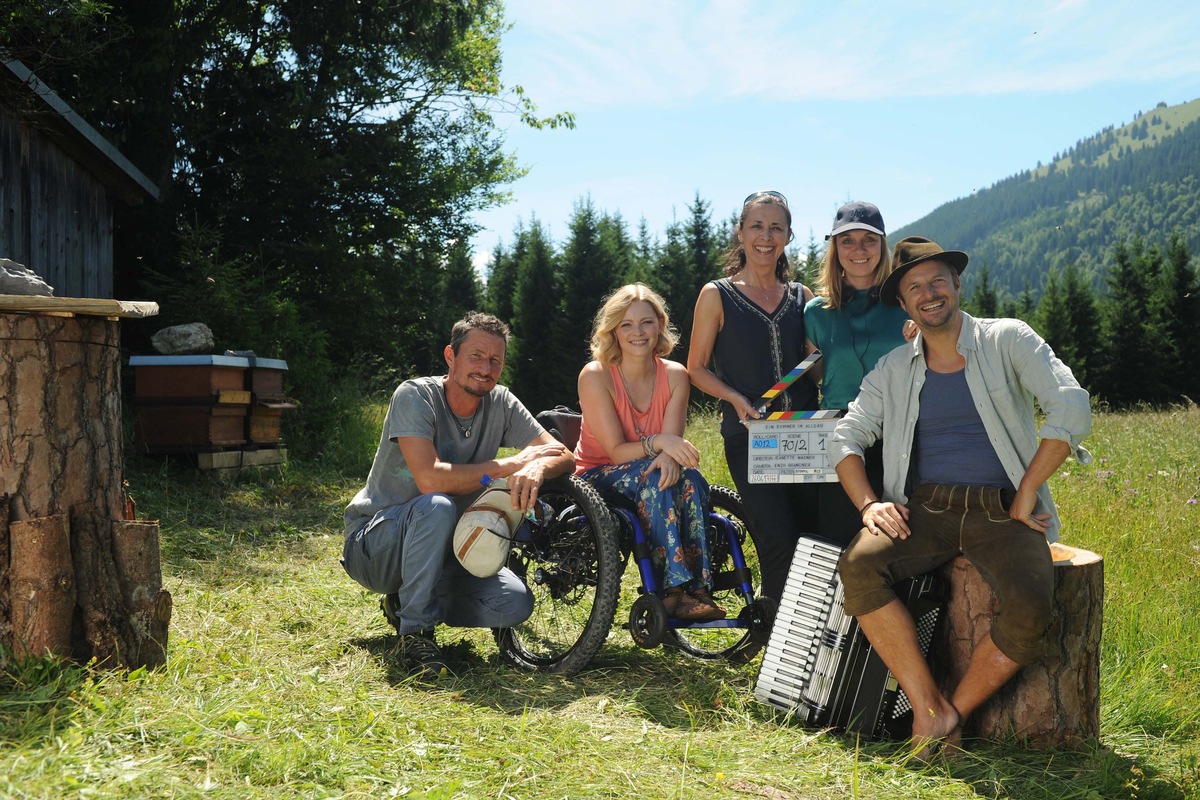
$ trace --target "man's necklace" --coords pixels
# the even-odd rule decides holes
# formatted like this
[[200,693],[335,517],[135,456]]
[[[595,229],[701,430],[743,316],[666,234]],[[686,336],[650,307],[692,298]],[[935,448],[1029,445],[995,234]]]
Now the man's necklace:
[[469,425],[464,427],[460,421],[458,415],[451,410],[453,419],[465,438],[471,438],[472,432],[478,412],[483,402],[482,398],[471,417]]

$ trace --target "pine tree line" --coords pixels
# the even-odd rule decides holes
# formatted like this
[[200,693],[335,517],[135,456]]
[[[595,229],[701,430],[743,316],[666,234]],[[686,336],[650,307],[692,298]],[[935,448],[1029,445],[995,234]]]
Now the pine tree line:
[[1074,262],[1049,271],[1043,293],[1036,305],[1028,285],[1018,298],[999,300],[986,266],[978,272],[974,286],[962,304],[968,312],[978,316],[1009,316],[1023,319],[1035,327],[1093,396],[1113,407],[1124,408],[1144,403],[1157,406],[1181,402],[1200,402],[1200,280],[1187,243],[1177,230],[1169,236],[1165,250],[1138,237],[1118,240],[1110,252],[1110,261],[1103,275],[1105,290],[1097,291]]
[[[440,323],[429,332],[437,340],[466,308],[483,307],[510,323],[513,333],[504,380],[532,410],[577,404],[576,377],[589,358],[589,339],[594,317],[603,298],[617,286],[641,280],[664,296],[682,341],[671,357],[685,363],[695,299],[704,283],[721,276],[721,260],[735,220],[714,224],[710,204],[697,194],[687,208],[687,216],[668,225],[662,242],[652,235],[643,219],[633,237],[620,213],[599,212],[589,198],[576,201],[565,242],[557,246],[537,219],[515,230],[513,241],[494,248],[485,286],[475,277],[465,252],[447,267]],[[1200,282],[1186,239],[1176,230],[1163,248],[1136,237],[1113,244],[1100,288],[1073,262],[1049,270],[1040,298],[1028,284],[1016,298],[996,286],[988,266],[974,268],[974,285],[964,293],[963,308],[976,316],[1019,317],[1035,327],[1096,399],[1113,407],[1200,401]],[[790,253],[796,277],[811,286],[822,251],[812,239]]]

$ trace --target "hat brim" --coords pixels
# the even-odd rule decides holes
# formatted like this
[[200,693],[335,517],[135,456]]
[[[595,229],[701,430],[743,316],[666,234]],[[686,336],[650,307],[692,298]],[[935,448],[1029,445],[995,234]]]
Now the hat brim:
[[897,267],[891,272],[880,287],[880,302],[887,306],[899,307],[898,290],[900,281],[908,271],[922,263],[935,260],[942,261],[950,265],[955,269],[957,274],[961,275],[968,264],[968,256],[964,251],[950,250],[926,255],[916,258]]
[[826,241],[831,239],[844,232],[852,230],[867,230],[882,236],[886,237],[885,231],[865,223],[861,222],[851,222],[842,225],[836,228],[825,237]]

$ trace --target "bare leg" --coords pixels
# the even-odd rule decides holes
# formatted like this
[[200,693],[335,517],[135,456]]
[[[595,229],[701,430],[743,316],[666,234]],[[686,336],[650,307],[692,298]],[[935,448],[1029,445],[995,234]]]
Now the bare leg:
[[914,756],[925,758],[930,755],[931,747],[956,731],[960,723],[960,717],[955,705],[951,704],[941,693],[933,679],[929,666],[920,650],[916,628],[911,615],[900,599],[894,599],[885,606],[857,618],[861,628],[884,663],[897,679],[912,704],[914,716],[913,731]]
[[[967,669],[955,690],[952,702],[963,721],[1018,672],[1021,666],[1001,652],[988,634],[978,644],[973,652]],[[961,728],[956,728],[947,738],[947,744],[957,746],[961,738]]]

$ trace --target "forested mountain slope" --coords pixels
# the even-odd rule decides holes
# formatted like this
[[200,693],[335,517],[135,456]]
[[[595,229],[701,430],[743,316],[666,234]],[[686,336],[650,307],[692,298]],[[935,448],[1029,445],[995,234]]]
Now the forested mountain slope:
[[[975,266],[988,268],[992,286],[1002,294],[1019,295],[1028,284],[1036,297],[1042,293],[1049,269],[1075,262],[1083,279],[1099,288],[1116,240],[1142,235],[1148,243],[1163,244],[1171,231],[1178,229],[1192,252],[1200,252],[1200,123],[1200,99],[1175,106],[1162,104],[1121,127],[1110,127],[1056,155],[1052,162],[1007,178],[969,196],[946,203],[923,218],[891,234],[893,242],[906,235],[924,235],[947,247],[968,251]],[[975,268],[965,275],[968,292],[983,270]]]

